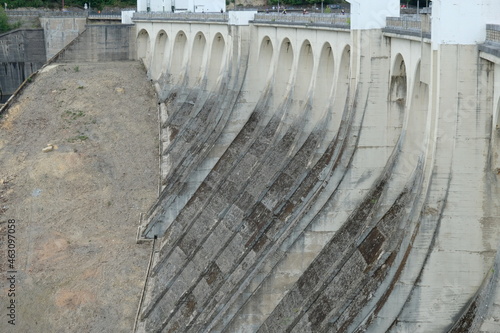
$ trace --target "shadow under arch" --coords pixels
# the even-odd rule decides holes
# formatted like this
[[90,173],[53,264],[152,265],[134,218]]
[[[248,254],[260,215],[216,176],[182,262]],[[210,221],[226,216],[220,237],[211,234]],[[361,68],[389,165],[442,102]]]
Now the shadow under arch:
[[293,47],[291,41],[286,37],[282,42],[280,48],[278,57],[276,61],[278,62],[275,72],[274,79],[273,91],[274,107],[276,108],[284,99],[287,93],[287,89],[290,81],[292,68],[294,57]]
[[297,70],[297,72],[294,89],[294,99],[300,102],[306,102],[311,82],[314,64],[313,52],[310,40],[305,40],[302,44],[299,55]]
[[171,83],[175,84],[176,83],[181,82],[186,63],[187,39],[185,32],[181,30],[176,35],[173,47],[172,58],[170,66],[169,72],[171,76]]
[[406,65],[402,55],[398,53],[395,58],[391,71],[387,116],[387,144],[392,146],[396,144],[403,125],[405,110],[407,106],[407,94],[408,90],[407,83],[407,74]]
[[351,70],[351,49],[350,45],[346,45],[343,49],[337,64],[331,64],[336,66],[338,72],[334,74],[334,79],[332,91],[332,95],[330,104],[332,109],[332,119],[329,128],[332,134],[336,134],[338,130],[345,110],[349,109],[347,103],[351,103],[348,99]]
[[196,85],[200,81],[202,74],[202,69],[204,62],[206,58],[206,45],[207,43],[205,35],[200,31],[195,36],[192,46],[192,50],[190,60],[188,77],[189,79],[189,85],[192,86]]
[[316,82],[314,92],[314,108],[324,109],[328,106],[333,86],[335,70],[334,63],[334,59],[332,47],[327,41],[323,46],[321,50],[318,66],[316,78]]
[[225,40],[221,33],[217,33],[213,39],[208,69],[207,80],[208,89],[211,90],[215,88],[218,82],[225,59],[226,51]]
[[166,58],[168,42],[168,35],[164,30],[160,30],[156,38],[154,49],[154,53],[151,66],[151,76],[153,80],[158,80],[161,75],[165,70]]
[[137,58],[144,63],[144,66],[148,69],[150,68],[151,48],[151,43],[149,33],[144,29],[143,29],[138,33],[137,38]]
[[274,47],[271,40],[267,35],[261,40],[258,56],[257,67],[254,71],[250,72],[255,79],[254,85],[258,90],[263,90],[270,77],[272,72],[271,69],[271,64],[274,51]]

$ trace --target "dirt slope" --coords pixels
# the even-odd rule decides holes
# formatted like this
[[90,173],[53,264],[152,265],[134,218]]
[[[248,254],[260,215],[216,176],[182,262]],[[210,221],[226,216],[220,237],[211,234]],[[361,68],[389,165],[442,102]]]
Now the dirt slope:
[[[158,131],[155,95],[139,62],[118,62],[97,64],[63,64],[50,67],[38,76],[24,91],[18,100],[0,120],[0,270],[2,277],[0,296],[0,332],[131,332],[149,257],[149,244],[135,245],[135,238],[140,213],[145,212],[157,196],[158,176]],[[14,296],[9,296],[10,285],[8,259],[7,226],[15,224]],[[15,326],[8,323],[9,305],[12,298],[15,302]],[[52,152],[41,152],[48,144],[56,146]],[[15,219],[15,223],[6,223],[10,219]]]

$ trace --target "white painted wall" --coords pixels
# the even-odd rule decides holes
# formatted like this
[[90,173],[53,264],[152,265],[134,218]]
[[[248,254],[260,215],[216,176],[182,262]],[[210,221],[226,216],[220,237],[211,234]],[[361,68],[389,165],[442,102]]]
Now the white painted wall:
[[255,15],[256,13],[257,15],[257,11],[230,11],[229,14],[229,25],[249,25],[249,21],[253,20]]
[[212,12],[220,12],[221,10],[225,11],[225,0],[137,0],[137,11],[142,12],[148,11],[155,12],[171,12],[174,6],[176,13],[177,11],[184,12],[203,12],[207,13]]
[[437,45],[444,44],[473,44],[485,42],[486,32],[486,24],[500,24],[500,0],[472,0],[468,1],[458,0],[433,0],[432,19],[432,38],[433,48],[437,50]]
[[128,10],[126,11],[122,11],[121,16],[122,14],[122,24],[133,24],[132,18],[135,11],[133,10]]
[[378,29],[382,28],[386,26],[386,17],[400,17],[400,0],[346,0],[351,3],[351,29],[357,30]]

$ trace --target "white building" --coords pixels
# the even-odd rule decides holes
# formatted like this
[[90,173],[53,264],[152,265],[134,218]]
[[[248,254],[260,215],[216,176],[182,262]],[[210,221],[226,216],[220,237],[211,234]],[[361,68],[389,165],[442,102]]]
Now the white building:
[[204,13],[225,11],[225,0],[137,0],[137,8],[138,12],[143,12],[147,11],[156,12],[197,12],[199,13],[206,12]]

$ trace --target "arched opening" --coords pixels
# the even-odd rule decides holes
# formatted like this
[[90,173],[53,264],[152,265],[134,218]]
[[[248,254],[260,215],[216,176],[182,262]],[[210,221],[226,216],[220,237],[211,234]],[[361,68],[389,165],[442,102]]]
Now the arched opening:
[[172,60],[170,68],[170,72],[172,79],[172,83],[179,82],[183,73],[185,64],[186,52],[187,39],[186,35],[183,31],[179,31],[176,36],[173,48]]
[[147,31],[143,29],[138,33],[137,40],[137,58],[142,61],[147,69],[149,69],[150,65],[150,52],[151,54],[150,45],[150,39],[149,35]]
[[310,85],[314,63],[312,47],[310,42],[307,40],[303,42],[299,55],[299,59],[296,78],[295,83],[294,95],[294,99],[298,101],[305,102],[306,97],[307,98]]
[[317,73],[316,82],[314,92],[314,108],[321,110],[325,109],[328,105],[333,86],[333,80],[335,71],[334,66],[334,60],[332,48],[329,43],[325,43],[321,51]]
[[425,148],[425,130],[428,113],[429,93],[428,85],[420,80],[420,75],[421,67],[419,62],[415,73],[413,89],[411,91],[411,99],[408,104],[409,106],[405,127],[406,134],[402,150],[405,154],[405,158],[400,160],[400,172],[404,175],[410,175],[411,173],[417,165],[419,159]]
[[336,80],[334,84],[334,93],[332,107],[333,114],[332,119],[332,126],[329,126],[335,134],[340,126],[341,119],[345,109],[349,90],[351,54],[351,49],[349,45],[346,45],[342,51],[339,62],[338,67],[338,74]]
[[209,68],[208,69],[207,84],[208,82],[208,89],[211,90],[215,87],[218,81],[220,75],[221,69],[225,59],[225,41],[223,37],[220,33],[217,33],[213,40],[211,51]]
[[393,64],[390,86],[388,105],[387,124],[387,135],[388,133],[387,141],[388,145],[393,145],[397,142],[402,126],[404,118],[405,109],[407,105],[407,77],[406,66],[401,54],[398,54]]
[[165,57],[167,46],[168,37],[165,31],[161,30],[158,34],[156,40],[154,50],[154,55],[151,68],[151,75],[154,80],[157,80],[165,69],[165,64],[166,60]]
[[202,32],[198,32],[195,37],[193,43],[190,62],[189,69],[189,84],[192,86],[199,82],[201,75],[202,66],[206,56],[205,54],[206,44],[206,38]]
[[284,99],[287,89],[291,75],[292,66],[294,57],[292,44],[288,38],[285,38],[282,43],[280,49],[278,57],[279,61],[276,68],[273,93],[274,99],[274,106],[277,107],[281,102]]
[[274,50],[273,45],[269,37],[266,36],[262,41],[260,46],[257,65],[254,72],[253,72],[256,78],[255,81],[255,85],[258,89],[262,89],[270,75],[271,63]]

